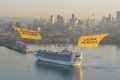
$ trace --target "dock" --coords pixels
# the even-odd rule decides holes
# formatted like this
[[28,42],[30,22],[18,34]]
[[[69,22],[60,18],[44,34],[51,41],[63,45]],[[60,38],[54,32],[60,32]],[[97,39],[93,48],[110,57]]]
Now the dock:
[[4,46],[12,44],[18,41],[16,37],[15,36],[15,35],[6,34],[4,33],[0,33],[0,46]]
[[0,46],[3,46],[16,51],[26,54],[27,52],[27,46],[21,42],[20,41],[15,35],[10,34],[0,33]]

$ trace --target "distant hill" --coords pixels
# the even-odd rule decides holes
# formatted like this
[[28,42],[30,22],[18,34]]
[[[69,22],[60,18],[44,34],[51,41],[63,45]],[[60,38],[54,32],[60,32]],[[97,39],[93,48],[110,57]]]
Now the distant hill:
[[35,21],[35,18],[31,18],[19,17],[0,17],[0,21],[7,22],[19,22],[27,24],[32,24],[33,22],[34,19]]

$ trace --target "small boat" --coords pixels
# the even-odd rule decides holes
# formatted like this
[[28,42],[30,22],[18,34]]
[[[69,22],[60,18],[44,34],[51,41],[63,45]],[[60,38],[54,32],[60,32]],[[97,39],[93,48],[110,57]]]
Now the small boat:
[[66,65],[71,66],[77,66],[81,64],[82,58],[82,53],[73,53],[69,51],[66,49],[62,50],[64,51],[56,52],[45,50],[40,50],[34,55],[36,56],[38,60],[43,61],[49,62],[53,63]]

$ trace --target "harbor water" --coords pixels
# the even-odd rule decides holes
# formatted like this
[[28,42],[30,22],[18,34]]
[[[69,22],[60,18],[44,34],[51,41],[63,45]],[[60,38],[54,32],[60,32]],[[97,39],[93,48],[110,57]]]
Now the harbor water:
[[69,45],[28,45],[29,49],[33,50],[31,51],[36,51],[40,49],[44,50],[60,51],[64,49],[69,49],[67,50],[71,51],[75,53],[79,53],[82,52],[83,56],[83,58],[81,66],[73,67],[56,64],[54,64],[47,62],[37,61],[36,56],[35,58],[34,54],[23,54],[9,49],[5,47],[0,46],[0,80],[120,80],[120,47],[114,46],[101,46],[94,48],[77,48],[77,46]]

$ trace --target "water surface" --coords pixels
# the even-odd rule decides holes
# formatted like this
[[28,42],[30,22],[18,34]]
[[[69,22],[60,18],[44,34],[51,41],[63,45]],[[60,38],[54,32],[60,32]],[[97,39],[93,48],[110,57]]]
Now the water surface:
[[78,48],[75,46],[69,45],[29,45],[29,48],[34,51],[41,49],[44,49],[56,51],[60,51],[66,48],[71,51],[74,52],[78,53],[82,52],[83,54],[83,60],[81,66],[77,67],[72,67],[60,65],[53,64],[44,62],[40,62],[35,58],[33,54],[22,54],[13,50],[10,50],[4,47],[0,47],[0,80],[119,80],[120,78],[120,48],[116,46],[100,46],[96,48]]

